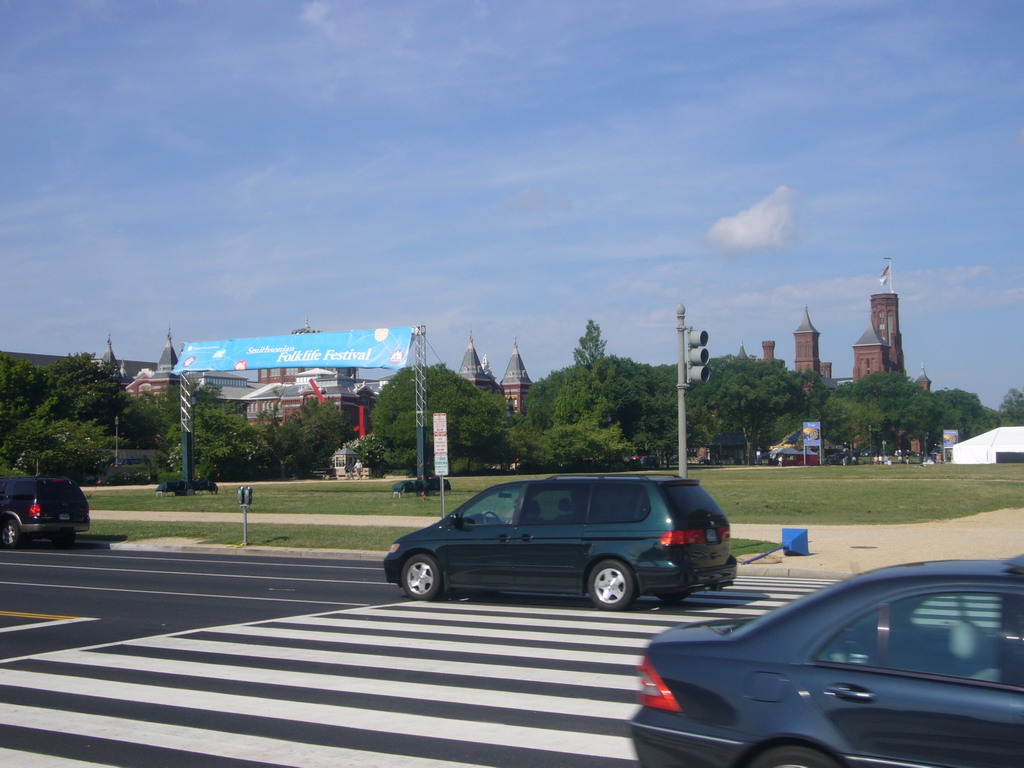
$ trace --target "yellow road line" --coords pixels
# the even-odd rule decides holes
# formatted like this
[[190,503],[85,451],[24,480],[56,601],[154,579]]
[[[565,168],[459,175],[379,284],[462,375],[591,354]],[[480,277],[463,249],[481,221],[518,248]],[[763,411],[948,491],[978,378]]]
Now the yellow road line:
[[46,620],[65,620],[74,619],[80,617],[52,615],[18,612],[0,611],[0,616]]

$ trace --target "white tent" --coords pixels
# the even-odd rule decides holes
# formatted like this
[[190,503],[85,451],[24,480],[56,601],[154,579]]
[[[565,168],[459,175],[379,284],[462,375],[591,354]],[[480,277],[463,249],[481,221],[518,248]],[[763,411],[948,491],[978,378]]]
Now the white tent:
[[1024,462],[1024,427],[1001,427],[962,442],[952,447],[952,462],[959,464],[984,464]]

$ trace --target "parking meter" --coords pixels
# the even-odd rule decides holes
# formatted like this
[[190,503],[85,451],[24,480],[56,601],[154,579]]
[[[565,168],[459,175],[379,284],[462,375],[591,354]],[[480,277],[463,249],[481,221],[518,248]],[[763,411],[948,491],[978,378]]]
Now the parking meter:
[[247,546],[248,542],[247,529],[247,516],[249,508],[252,503],[253,494],[253,490],[251,486],[240,486],[237,490],[237,499],[243,513],[243,546]]

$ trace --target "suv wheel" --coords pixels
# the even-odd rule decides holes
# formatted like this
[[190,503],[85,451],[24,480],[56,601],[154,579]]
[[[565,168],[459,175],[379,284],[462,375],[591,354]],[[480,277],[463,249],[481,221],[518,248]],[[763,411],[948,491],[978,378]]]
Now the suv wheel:
[[594,605],[602,610],[617,611],[625,610],[631,606],[637,595],[636,580],[629,568],[619,561],[615,560],[600,561],[592,570],[588,582],[588,590],[589,596]]
[[401,580],[402,588],[408,597],[415,600],[435,600],[441,596],[443,589],[443,578],[437,562],[433,557],[423,554],[411,556],[403,567]]
[[0,545],[7,549],[13,549],[20,546],[23,538],[21,530],[17,520],[12,517],[7,517],[0,526]]

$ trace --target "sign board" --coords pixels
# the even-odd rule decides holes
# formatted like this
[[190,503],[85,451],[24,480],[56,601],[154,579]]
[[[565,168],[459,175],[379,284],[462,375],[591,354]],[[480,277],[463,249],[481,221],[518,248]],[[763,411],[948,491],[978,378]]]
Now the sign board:
[[447,476],[449,473],[448,454],[435,454],[434,459],[434,464],[435,474],[439,477]]
[[434,442],[434,463],[435,473],[438,477],[449,475],[447,427],[447,413],[433,413],[433,420]]
[[275,368],[355,368],[370,369],[379,368],[397,370],[405,367],[409,363],[413,331],[410,327],[339,332],[301,334],[185,343],[178,363],[172,372],[179,375],[191,371],[239,371]]

